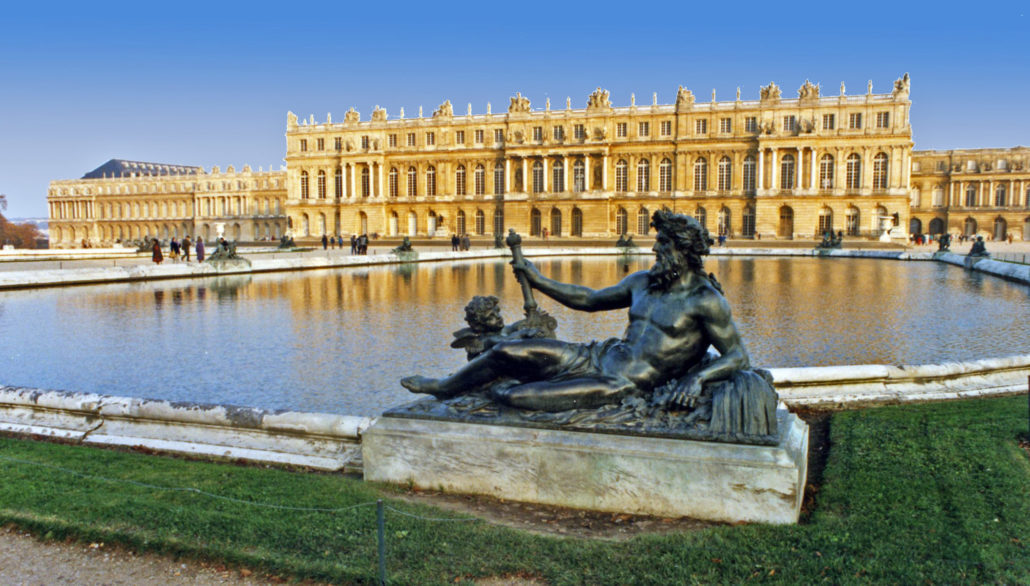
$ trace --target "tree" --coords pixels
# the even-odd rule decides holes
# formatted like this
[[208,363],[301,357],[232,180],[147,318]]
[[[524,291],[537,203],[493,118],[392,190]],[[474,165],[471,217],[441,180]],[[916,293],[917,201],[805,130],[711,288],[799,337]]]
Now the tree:
[[[15,224],[8,221],[4,215],[0,212],[0,245],[12,244],[17,248],[36,248],[36,239],[42,237],[36,226],[30,223]],[[5,194],[0,194],[0,210],[6,210],[7,206],[7,199]]]

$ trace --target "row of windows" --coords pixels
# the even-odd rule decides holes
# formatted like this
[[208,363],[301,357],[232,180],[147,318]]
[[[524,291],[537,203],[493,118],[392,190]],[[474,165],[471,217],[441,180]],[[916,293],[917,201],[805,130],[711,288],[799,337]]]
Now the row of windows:
[[[117,203],[99,204],[96,209],[100,219],[146,218],[185,217],[193,214],[194,207],[192,202],[148,203]],[[249,205],[238,198],[210,198],[198,200],[199,214],[210,216],[214,214],[227,215],[241,215]],[[278,215],[282,214],[281,201],[266,200],[249,202],[250,214]],[[78,206],[55,205],[53,216],[57,218],[77,218],[81,215]],[[83,208],[85,212],[84,217],[93,217],[93,205],[88,205]]]

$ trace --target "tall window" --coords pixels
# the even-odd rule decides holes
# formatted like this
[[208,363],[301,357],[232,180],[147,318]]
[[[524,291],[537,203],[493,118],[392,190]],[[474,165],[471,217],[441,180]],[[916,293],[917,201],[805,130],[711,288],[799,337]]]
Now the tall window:
[[965,207],[975,207],[977,203],[977,189],[975,185],[971,184],[967,188],[966,192],[966,196]]
[[578,140],[582,140],[586,138],[585,125],[581,124],[575,124],[574,127],[574,138]]
[[300,139],[300,141],[299,146],[300,146],[299,150],[303,152],[308,150],[307,147],[307,140],[305,139]]
[[849,113],[849,129],[862,129],[862,113]]
[[883,112],[878,112],[876,116],[876,128],[889,128],[889,112],[885,111]]
[[362,197],[366,198],[371,195],[371,185],[370,170],[368,166],[362,167],[361,176],[361,189]]
[[817,231],[817,235],[822,235],[828,232],[832,233],[833,229],[832,214],[832,210],[827,207],[823,207],[819,213]]
[[695,211],[694,216],[695,218],[702,226],[707,228],[707,214],[706,209],[702,206],[698,206]]
[[307,171],[301,171],[300,189],[301,193],[300,197],[303,199],[307,199],[309,196],[309,176]]
[[795,176],[795,160],[793,155],[787,154],[782,157],[781,164],[780,189],[793,189]]
[[643,137],[649,137],[649,122],[645,121],[638,122],[638,136]]
[[616,123],[616,138],[625,138],[627,135],[627,123],[623,122]]
[[556,207],[551,210],[550,216],[551,218],[551,225],[550,232],[552,236],[560,237],[562,233],[562,215],[560,210]]
[[718,216],[718,234],[722,236],[729,236],[731,232],[731,212],[727,207],[723,206],[720,210]]
[[783,132],[794,132],[796,129],[796,116],[793,115],[783,116]]
[[543,132],[543,128],[539,126],[533,128],[533,141],[538,142],[542,141]]
[[459,165],[456,170],[455,177],[455,190],[456,195],[466,195],[466,170],[464,165]]
[[732,119],[728,117],[720,118],[720,124],[719,129],[720,133],[727,134],[732,132]]
[[435,145],[435,133],[433,132],[426,132],[425,142],[427,146],[431,146]]
[[503,129],[494,129],[494,143],[504,143],[504,138]]
[[456,215],[456,232],[458,235],[462,235],[466,233],[466,215],[464,211],[459,210]]
[[556,193],[564,192],[565,174],[563,161],[559,160],[553,161],[552,180],[552,192],[558,192]]
[[426,172],[426,196],[436,196],[436,171],[435,166],[430,165]]
[[541,161],[535,161],[532,167],[532,184],[534,193],[541,193],[544,189],[544,176],[543,165]]
[[481,210],[477,210],[475,214],[475,233],[478,235],[485,235],[485,213]]
[[319,170],[317,177],[317,193],[319,199],[326,199],[326,175],[324,170]]
[[628,230],[628,213],[623,207],[618,207],[616,214],[616,232],[620,235],[625,235]]
[[317,145],[317,150],[321,151],[325,150],[324,147],[324,138],[319,138],[315,140]]
[[413,197],[417,195],[417,172],[415,166],[410,166],[407,173],[407,194],[409,197]]
[[834,185],[834,156],[825,153],[820,160],[820,174],[819,185],[821,189],[832,189]]
[[888,154],[880,152],[874,157],[873,168],[873,189],[883,190],[888,188]]
[[707,160],[703,157],[699,157],[694,164],[694,191],[706,191],[708,188],[707,182],[708,174],[708,169]]
[[570,236],[582,236],[583,217],[582,212],[578,207],[574,207],[571,213],[571,227]]
[[476,195],[483,195],[485,192],[485,169],[482,164],[478,164],[474,171],[474,189]]
[[846,159],[846,169],[847,175],[846,179],[847,185],[846,184],[847,189],[859,189],[861,186],[861,158],[857,153],[853,153]]
[[406,143],[408,147],[412,147],[416,146],[416,137],[415,133],[407,133],[406,138]]
[[[334,149],[337,151],[342,151],[342,137],[335,137],[334,140]],[[395,144],[391,144],[391,146],[395,146]]]
[[553,127],[553,137],[555,141],[560,141],[564,140],[564,129],[562,125],[558,125]]
[[755,236],[755,212],[752,206],[749,205],[744,209],[741,221],[742,221],[742,236],[750,238]]
[[465,144],[465,131],[461,130],[455,131],[455,140],[456,144]]
[[638,210],[637,221],[637,234],[642,235],[648,235],[650,224],[650,215],[648,210],[646,207],[642,207]]
[[581,160],[576,160],[573,165],[573,190],[576,192],[581,192],[585,191],[585,163]]
[[389,194],[392,199],[398,197],[398,172],[396,167],[391,167],[388,180],[389,182]]
[[742,175],[743,189],[748,192],[754,192],[756,188],[756,164],[755,157],[749,154],[745,159],[743,165],[743,173]]
[[724,156],[719,160],[718,167],[718,189],[721,191],[728,191],[731,189],[732,167],[732,161],[728,156]]
[[541,213],[538,209],[534,208],[531,210],[530,227],[530,236],[541,236],[542,232],[542,217]]
[[504,230],[504,217],[503,208],[497,207],[494,212],[494,234],[503,234]]
[[664,137],[668,137],[672,135],[672,122],[668,120],[660,122],[660,135]]
[[707,134],[707,119],[696,119],[695,122],[695,134],[702,135]]
[[[390,134],[388,137],[388,146],[392,148],[397,146],[397,135],[395,134]],[[338,146],[337,150],[341,150],[340,146],[339,148]]]
[[758,130],[757,117],[752,116],[745,118],[745,132],[757,132]]
[[650,190],[650,168],[648,159],[644,158],[639,161],[637,167],[637,192],[646,192]]
[[845,221],[845,230],[847,235],[852,236],[858,236],[860,231],[860,218],[859,211],[855,206],[851,206],[846,210]]
[[672,191],[672,164],[670,159],[665,158],[660,162],[659,171],[659,191],[666,193]]
[[615,172],[616,176],[616,192],[624,193],[628,191],[628,182],[627,171],[628,167],[627,163],[624,159],[620,159],[616,164]]
[[481,129],[476,129],[474,132],[474,142],[477,144],[482,144],[484,141],[484,131]]
[[505,176],[504,178],[505,169],[503,163],[499,162],[495,164],[494,171],[494,195],[500,195],[504,194]]
[[835,114],[824,114],[822,117],[822,128],[825,130],[833,130],[835,127]]
[[335,198],[339,199],[343,197],[343,170],[342,166],[338,166],[335,171],[334,184],[334,192]]

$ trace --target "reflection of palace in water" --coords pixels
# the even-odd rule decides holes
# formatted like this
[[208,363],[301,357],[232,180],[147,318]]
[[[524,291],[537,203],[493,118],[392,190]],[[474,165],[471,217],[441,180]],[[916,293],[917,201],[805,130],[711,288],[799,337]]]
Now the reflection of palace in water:
[[788,99],[774,82],[762,88],[759,100],[743,100],[699,102],[691,91],[680,87],[674,104],[659,104],[656,93],[648,104],[612,105],[607,91],[595,90],[583,109],[550,105],[535,109],[521,93],[511,98],[506,112],[456,113],[448,100],[428,116],[406,117],[403,109],[394,120],[378,106],[364,122],[352,108],[340,123],[287,116],[286,170],[253,173],[247,166],[242,172],[124,162],[141,168],[123,174],[52,182],[48,197],[54,246],[69,246],[154,235],[163,238],[188,234],[211,235],[219,223],[228,237],[244,240],[274,238],[287,230],[300,240],[356,233],[421,236],[457,233],[489,235],[513,228],[530,236],[597,237],[649,233],[649,214],[663,206],[695,216],[713,232],[736,238],[814,238],[831,228],[853,238],[874,238],[893,227],[889,237],[902,240],[910,233],[962,233],[1030,240],[1030,148],[913,152],[908,75],[895,81],[889,93],[874,93],[871,81],[864,94],[823,96],[820,86],[806,82]]

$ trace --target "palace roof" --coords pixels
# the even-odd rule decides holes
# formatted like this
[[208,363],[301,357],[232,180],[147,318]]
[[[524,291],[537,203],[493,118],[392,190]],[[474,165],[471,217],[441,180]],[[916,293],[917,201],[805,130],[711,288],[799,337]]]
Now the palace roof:
[[110,177],[153,176],[195,175],[203,173],[203,167],[169,164],[112,159],[84,175],[82,179],[94,179]]

